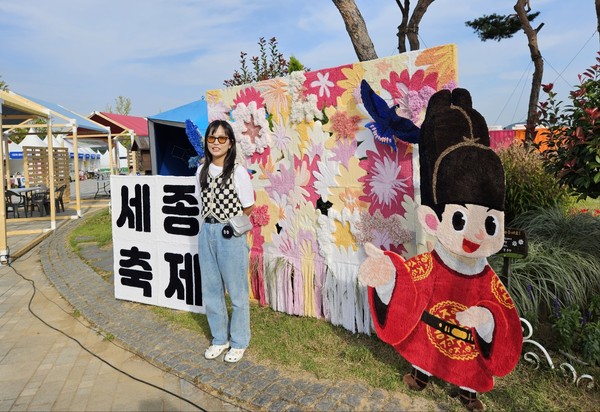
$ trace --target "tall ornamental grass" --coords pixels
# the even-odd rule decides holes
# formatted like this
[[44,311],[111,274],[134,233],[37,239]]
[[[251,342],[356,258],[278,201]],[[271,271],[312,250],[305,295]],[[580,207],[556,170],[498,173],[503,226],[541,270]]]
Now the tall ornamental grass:
[[[529,249],[527,258],[512,260],[511,267],[512,271],[509,283],[509,290],[522,316],[537,322],[540,313],[552,314],[565,307],[574,306],[585,308],[594,296],[600,294],[600,218],[587,213],[569,212],[559,207],[526,212],[513,219],[512,226],[525,230],[528,241]],[[489,260],[497,270],[501,270],[502,261],[496,257]]]

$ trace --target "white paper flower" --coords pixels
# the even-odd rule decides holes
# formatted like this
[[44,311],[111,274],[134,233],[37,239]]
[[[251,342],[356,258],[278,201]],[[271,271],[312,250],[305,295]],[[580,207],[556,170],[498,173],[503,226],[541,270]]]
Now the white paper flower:
[[250,157],[256,152],[261,153],[271,144],[271,134],[266,116],[266,112],[263,107],[259,108],[256,107],[256,102],[250,102],[247,107],[244,103],[239,103],[232,112],[233,123],[232,124],[236,138],[244,155]]
[[[303,72],[300,71],[296,72],[292,72],[290,76],[289,86],[289,90],[292,96],[292,109],[290,115],[290,124],[296,124],[304,122],[310,122],[315,118],[321,119],[321,111],[318,109],[317,104],[318,99],[316,95],[311,94],[304,96],[305,89],[304,87],[304,83],[306,79]],[[326,78],[325,81],[329,81]]]

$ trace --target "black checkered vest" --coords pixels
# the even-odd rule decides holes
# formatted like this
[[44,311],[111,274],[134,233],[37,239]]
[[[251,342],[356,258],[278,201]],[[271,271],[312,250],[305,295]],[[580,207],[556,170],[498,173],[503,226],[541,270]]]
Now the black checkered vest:
[[222,223],[226,223],[230,218],[239,214],[243,209],[237,194],[233,180],[234,174],[233,172],[226,184],[222,186],[222,173],[214,177],[208,174],[207,179],[208,184],[206,188],[201,191],[202,209],[202,217],[203,219],[209,216],[213,216]]

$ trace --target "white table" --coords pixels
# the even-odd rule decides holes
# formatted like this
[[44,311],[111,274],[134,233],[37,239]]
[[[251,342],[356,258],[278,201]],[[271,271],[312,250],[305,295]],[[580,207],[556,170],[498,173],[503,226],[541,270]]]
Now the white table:
[[[110,197],[110,181],[108,180],[98,180],[96,181],[97,189],[93,199],[95,199],[100,196],[106,196]],[[105,193],[100,193],[102,191]]]

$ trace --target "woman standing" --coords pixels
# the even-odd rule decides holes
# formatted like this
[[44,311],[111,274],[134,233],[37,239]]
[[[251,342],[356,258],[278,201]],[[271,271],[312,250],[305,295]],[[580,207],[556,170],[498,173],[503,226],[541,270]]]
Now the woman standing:
[[[203,300],[212,337],[212,343],[204,353],[205,359],[215,359],[228,349],[224,358],[225,362],[239,362],[249,344],[250,337],[249,292],[248,280],[249,248],[246,235],[236,237],[227,223],[231,217],[242,214],[250,215],[255,203],[254,194],[249,175],[245,168],[236,166],[236,146],[234,133],[230,124],[222,120],[215,120],[209,124],[205,136],[204,150],[206,158],[198,170],[202,204],[202,215],[203,222],[199,237],[199,254]],[[225,297],[226,290],[230,298],[232,307],[232,316],[229,320]]]

